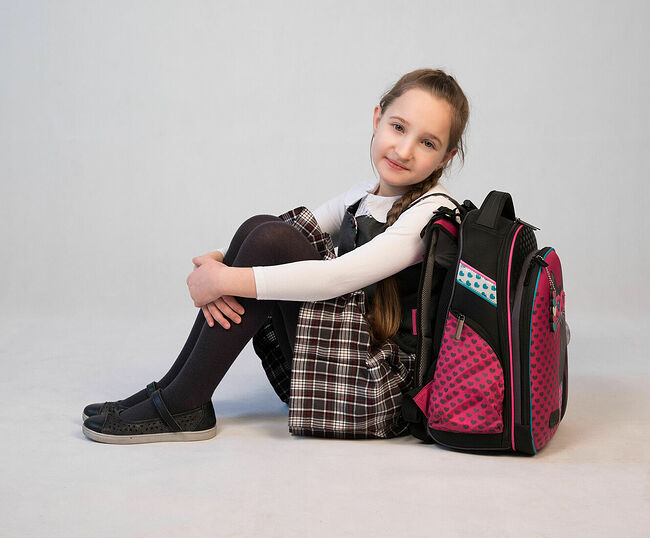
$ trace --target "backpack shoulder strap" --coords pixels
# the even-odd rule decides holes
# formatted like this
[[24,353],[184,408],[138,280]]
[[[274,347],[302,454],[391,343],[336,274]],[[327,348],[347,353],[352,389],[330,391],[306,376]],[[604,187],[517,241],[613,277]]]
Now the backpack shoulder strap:
[[417,199],[411,202],[404,211],[405,211],[418,202],[422,200],[431,196],[442,196],[448,199],[457,207],[459,211],[461,211],[461,207],[455,199],[443,193],[434,193],[432,194],[428,194]]

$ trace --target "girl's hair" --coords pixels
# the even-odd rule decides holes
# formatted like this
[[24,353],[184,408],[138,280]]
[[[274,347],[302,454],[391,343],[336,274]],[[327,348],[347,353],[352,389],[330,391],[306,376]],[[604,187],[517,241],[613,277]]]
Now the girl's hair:
[[[423,68],[412,71],[402,76],[389,91],[382,96],[379,103],[383,115],[394,100],[410,89],[417,88],[429,91],[434,97],[445,100],[451,107],[451,121],[449,142],[444,155],[456,148],[464,163],[465,150],[462,138],[469,116],[469,105],[466,97],[459,85],[453,77],[438,69]],[[387,340],[397,333],[402,316],[399,290],[396,275],[391,276],[377,283],[372,304],[366,318],[370,326],[370,348],[376,351]],[[412,185],[404,195],[395,201],[387,215],[386,227],[393,224],[408,205],[436,185],[444,170],[451,166],[452,158],[421,182]]]

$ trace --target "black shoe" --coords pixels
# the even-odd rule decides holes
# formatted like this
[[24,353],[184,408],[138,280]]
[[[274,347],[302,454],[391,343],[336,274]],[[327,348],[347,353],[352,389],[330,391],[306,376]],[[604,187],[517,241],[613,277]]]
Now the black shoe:
[[[100,403],[95,403],[87,405],[84,409],[82,415],[82,420],[85,420],[91,416],[107,413],[116,413],[129,407],[121,404],[122,400],[114,401]],[[159,388],[155,380],[146,386],[147,396],[150,396],[155,390]]]
[[121,417],[121,411],[114,413],[106,413],[90,417],[84,421],[82,428],[83,433],[92,440],[105,443],[120,444],[132,444],[171,441],[191,441],[206,440],[212,438],[216,435],[216,418],[211,400],[196,409],[171,415],[162,398],[161,389],[157,389],[150,396],[161,417],[133,422],[126,422]]

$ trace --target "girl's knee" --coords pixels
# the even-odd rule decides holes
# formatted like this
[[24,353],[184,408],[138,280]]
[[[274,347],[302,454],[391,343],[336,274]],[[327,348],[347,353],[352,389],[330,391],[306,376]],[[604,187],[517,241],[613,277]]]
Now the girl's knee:
[[253,230],[262,224],[269,222],[284,222],[278,217],[273,215],[267,214],[259,214],[251,217],[244,221],[240,226],[236,233],[240,240],[242,240],[248,236]]
[[286,222],[278,218],[277,220],[270,220],[258,222],[257,224],[249,234],[247,241],[265,244],[273,244],[280,246],[289,243],[298,236],[302,235],[298,230]]
[[264,252],[275,259],[281,260],[276,263],[306,259],[322,259],[317,250],[301,232],[289,223],[280,220],[264,222],[258,225],[248,236],[246,240],[246,248],[259,252]]

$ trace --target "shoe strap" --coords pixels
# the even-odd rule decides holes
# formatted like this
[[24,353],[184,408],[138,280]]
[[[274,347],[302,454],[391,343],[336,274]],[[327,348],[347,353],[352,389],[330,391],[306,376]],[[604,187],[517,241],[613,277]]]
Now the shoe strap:
[[156,389],[150,396],[160,415],[163,420],[172,431],[180,431],[181,428],[169,411],[161,396],[161,389]]
[[151,396],[150,395],[157,389],[158,389],[158,385],[156,381],[153,381],[146,386],[147,395]]

